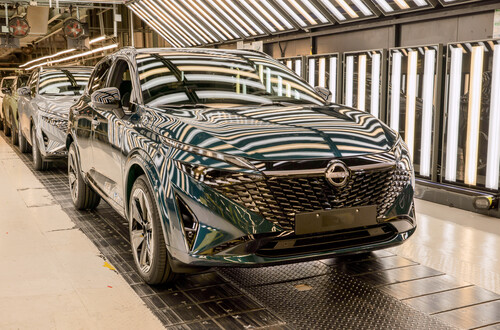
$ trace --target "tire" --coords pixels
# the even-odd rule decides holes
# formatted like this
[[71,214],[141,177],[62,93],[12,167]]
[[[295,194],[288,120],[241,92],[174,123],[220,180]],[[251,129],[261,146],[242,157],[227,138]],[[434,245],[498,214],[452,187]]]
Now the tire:
[[27,140],[22,133],[21,124],[20,119],[18,122],[18,126],[17,130],[18,134],[19,148],[22,153],[26,153],[30,151],[30,147],[28,142]]
[[75,146],[73,143],[70,146],[68,154],[68,176],[69,182],[70,192],[75,208],[79,210],[90,210],[94,209],[99,205],[101,198],[83,179],[81,173]]
[[10,120],[11,134],[11,141],[13,145],[18,145],[18,141],[19,136],[17,131],[17,127],[14,125],[14,121],[12,115],[11,116]]
[[0,130],[3,130],[4,128],[3,121],[4,120],[0,119]]
[[11,134],[11,130],[7,123],[7,120],[4,116],[3,121],[4,132],[6,136],[10,136]]
[[177,278],[178,274],[173,272],[169,260],[170,260],[166,246],[158,210],[154,202],[152,190],[149,185],[146,176],[142,175],[136,179],[131,190],[129,206],[130,210],[129,229],[132,252],[138,272],[145,282],[152,285],[173,282]]
[[43,157],[38,146],[37,140],[36,137],[36,128],[33,126],[31,130],[32,145],[32,149],[33,163],[35,170],[42,171],[44,171],[48,169],[48,163],[43,160]]

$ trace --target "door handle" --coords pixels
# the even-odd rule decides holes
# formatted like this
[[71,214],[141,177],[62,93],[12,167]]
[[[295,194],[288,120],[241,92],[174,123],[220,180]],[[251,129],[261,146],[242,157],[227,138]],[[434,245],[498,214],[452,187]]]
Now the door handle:
[[97,118],[98,117],[94,117],[92,120],[91,125],[92,123],[92,128],[95,129],[96,129],[99,124],[99,122]]

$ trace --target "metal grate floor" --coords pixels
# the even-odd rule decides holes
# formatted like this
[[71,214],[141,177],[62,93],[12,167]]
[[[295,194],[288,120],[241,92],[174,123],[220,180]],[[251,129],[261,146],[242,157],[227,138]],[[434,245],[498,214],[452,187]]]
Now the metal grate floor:
[[174,285],[154,287],[145,284],[135,271],[130,249],[127,222],[104,202],[94,211],[78,211],[73,208],[67,184],[66,163],[53,163],[47,172],[38,172],[33,170],[30,154],[21,154],[17,148],[13,148],[74,222],[100,250],[102,257],[108,260],[167,328],[186,329],[237,329],[260,328],[299,329],[405,329],[500,328],[500,296],[496,294],[457,280],[435,270],[385,251],[378,251],[370,254],[303,263],[261,268],[221,268],[199,274],[186,275]]

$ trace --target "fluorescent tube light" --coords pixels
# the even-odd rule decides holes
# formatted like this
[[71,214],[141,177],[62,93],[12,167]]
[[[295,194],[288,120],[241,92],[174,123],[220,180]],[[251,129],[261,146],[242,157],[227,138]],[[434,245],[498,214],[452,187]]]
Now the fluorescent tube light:
[[400,8],[401,9],[408,9],[410,8],[408,4],[403,0],[393,0]]
[[341,21],[345,21],[346,19],[346,17],[329,1],[331,0],[321,0],[322,2],[325,6],[337,19]]
[[[233,39],[233,37],[219,25],[207,14],[203,11],[198,12],[196,9],[198,7],[192,1],[194,0],[187,0],[191,2],[187,4],[186,0],[181,0],[184,6],[194,15],[199,19],[207,26],[211,28],[220,38],[220,40],[224,41],[229,39]],[[210,21],[208,23],[207,19]]]
[[314,86],[315,84],[315,60],[314,58],[310,58],[308,64],[308,81],[311,86],[316,87]]
[[336,0],[336,1],[347,13],[351,18],[357,18],[360,16],[343,0]]
[[402,55],[399,51],[392,54],[392,63],[391,86],[391,106],[390,127],[398,132],[399,132],[400,101],[401,79],[401,65]]
[[465,166],[465,184],[475,185],[477,180],[477,172],[478,150],[480,127],[480,113],[481,107],[482,85],[483,64],[484,52],[484,46],[472,46],[471,69],[471,75],[469,93],[469,111],[468,116],[466,153]]
[[408,80],[407,78],[406,101],[406,112],[405,135],[405,141],[408,147],[410,155],[413,159],[414,151],[414,144],[416,112],[417,80],[417,71],[418,51],[410,51],[408,54],[407,68]]
[[309,0],[302,0],[302,2],[318,19],[323,23],[328,23],[328,19],[312,4]]
[[422,100],[422,117],[421,140],[420,169],[419,173],[423,176],[430,176],[431,164],[431,153],[432,147],[431,145],[433,136],[429,133],[432,132],[433,115],[434,93],[435,70],[436,52],[434,49],[429,49],[425,51],[424,64],[424,68]]
[[357,101],[357,108],[363,111],[367,110],[366,109],[366,100],[365,102],[366,94],[366,76],[367,56],[365,55],[360,55],[358,58],[358,78]]
[[488,143],[486,177],[486,188],[498,190],[499,184],[500,151],[500,93],[497,92],[500,91],[500,45],[496,44],[494,47],[493,57],[492,78],[491,90],[490,111],[488,139]]
[[[256,32],[252,29],[239,17],[223,2],[221,0],[217,0],[219,4],[217,4],[212,0],[208,0],[212,7],[219,11],[219,13],[241,32],[245,37],[249,37],[251,33],[251,35],[256,35]],[[237,23],[235,19],[239,21]],[[219,18],[219,16],[216,17]]]
[[297,75],[302,77],[302,63],[301,59],[297,59],[296,61],[295,59],[295,72]]
[[388,12],[392,12],[395,10],[384,0],[374,0],[376,3],[380,5],[380,6],[383,10],[384,11],[390,13]]
[[[272,32],[276,32],[276,27],[280,30],[284,30],[284,28],[261,6],[260,5],[256,0],[250,0],[251,4],[252,2],[253,8],[248,1],[240,1],[239,3],[241,4],[255,17],[270,31]],[[262,13],[266,18],[266,19],[263,18],[254,8],[254,7]],[[268,22],[272,22],[275,27],[274,27]]]
[[463,49],[456,47],[451,47],[451,59],[449,81],[448,106],[448,117],[446,149],[446,158],[445,179],[448,181],[455,182],[457,174],[457,160],[459,127],[461,80],[462,71]]
[[37,67],[45,65],[58,63],[82,57],[93,54],[99,52],[104,51],[118,47],[118,44],[114,44],[102,47],[82,53],[73,55],[59,59],[54,60],[38,64],[29,68],[25,69],[26,70],[30,70]]
[[354,81],[353,77],[354,73],[354,56],[347,56],[346,59],[346,79],[345,94],[345,98],[344,102],[346,106],[352,107],[353,105],[353,85]]
[[98,37],[89,41],[89,44],[92,44],[97,42],[102,41],[106,39],[106,36],[103,35],[103,36]]
[[260,2],[264,4],[264,5],[273,15],[279,19],[281,23],[287,27],[289,29],[293,29],[293,27],[288,20],[287,20],[278,12],[274,6],[271,6],[267,0],[260,0]]
[[296,0],[288,0],[297,11],[312,25],[317,25],[317,23],[312,16],[299,5]]
[[305,27],[307,25],[291,8],[282,0],[276,0],[285,10],[301,27]]
[[352,0],[352,3],[357,6],[360,11],[366,16],[370,16],[373,15],[372,11],[360,0]]
[[[232,29],[217,15],[207,6],[203,3],[206,0],[196,0],[197,3],[201,13],[202,13],[208,16],[212,22],[213,21],[212,17],[216,19],[218,23],[214,23],[220,27],[221,31],[227,31],[234,37],[230,37],[230,39],[237,38],[239,38],[239,35]],[[200,9],[203,8],[203,10]]]
[[318,85],[321,87],[325,87],[326,71],[326,59],[325,57],[321,57],[320,59],[319,57],[319,68]]
[[48,59],[52,58],[68,53],[75,51],[77,49],[68,49],[59,52],[55,54],[46,56],[32,60],[23,64],[19,66],[21,68],[34,63]]
[[329,87],[330,91],[332,94],[332,102],[337,102],[337,94],[336,96],[337,88],[337,57],[335,56],[331,56],[329,62],[330,67],[329,76]]
[[371,114],[377,118],[380,116],[379,110],[380,96],[380,82],[381,60],[381,56],[378,52],[372,55],[371,63],[372,61],[371,82],[371,99],[370,110]]

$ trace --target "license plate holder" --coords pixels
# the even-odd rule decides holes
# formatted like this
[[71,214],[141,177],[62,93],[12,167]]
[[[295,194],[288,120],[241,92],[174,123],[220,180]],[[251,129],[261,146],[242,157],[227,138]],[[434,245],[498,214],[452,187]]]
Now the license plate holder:
[[313,212],[309,212],[299,213],[295,215],[295,234],[300,235],[318,233],[339,230],[373,225],[377,224],[377,209],[376,205],[372,205],[368,206],[352,207],[327,210],[321,210]]

